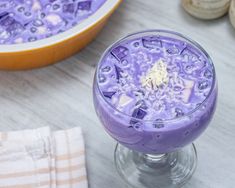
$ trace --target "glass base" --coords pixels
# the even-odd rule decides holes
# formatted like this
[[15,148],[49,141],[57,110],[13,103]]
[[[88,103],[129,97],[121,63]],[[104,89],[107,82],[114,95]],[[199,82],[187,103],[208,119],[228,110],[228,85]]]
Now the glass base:
[[188,146],[171,153],[164,154],[158,155],[152,155],[136,152],[129,149],[119,144],[117,144],[115,151],[115,161],[116,167],[118,172],[130,187],[135,188],[179,188],[189,181],[193,174],[196,168],[197,164],[197,155],[195,146],[192,144]]

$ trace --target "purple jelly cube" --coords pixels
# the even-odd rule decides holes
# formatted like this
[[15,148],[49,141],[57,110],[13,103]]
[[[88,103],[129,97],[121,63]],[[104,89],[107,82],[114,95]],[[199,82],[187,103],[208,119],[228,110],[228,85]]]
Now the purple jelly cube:
[[180,41],[173,41],[163,40],[162,42],[162,46],[164,46],[164,49],[165,47],[167,53],[170,55],[176,55],[181,54],[184,49],[186,46],[186,44],[184,42]]
[[89,11],[91,8],[92,1],[91,0],[87,0],[87,1],[78,2],[78,6],[77,10],[82,10]]
[[168,54],[175,55],[173,54],[178,54],[179,53],[179,49],[175,47],[171,47],[173,48],[168,48],[167,50]]
[[203,90],[207,88],[208,88],[209,84],[209,82],[207,81],[201,81],[203,82],[199,82],[198,87],[199,90]]
[[135,96],[143,96],[141,97],[145,96],[145,92],[142,90],[140,89],[134,92],[135,94]]
[[142,40],[143,46],[149,49],[159,48],[162,47],[162,44],[161,40],[160,40],[155,37],[144,37],[146,38],[142,38]]
[[213,75],[212,71],[211,71],[207,69],[204,73],[204,76],[208,79],[212,78],[213,76]]
[[139,123],[139,121],[135,119],[131,119],[130,121],[130,125],[129,128],[133,128],[134,125],[138,123]]
[[135,106],[137,106],[142,109],[146,110],[148,108],[144,100],[141,100],[137,102]]
[[163,128],[164,126],[163,120],[161,119],[156,119],[153,124],[154,127],[157,128]]
[[127,48],[123,46],[119,46],[115,48],[111,51],[111,53],[116,59],[120,61],[124,59],[128,54],[129,52],[128,48]]
[[116,92],[103,92],[103,95],[108,98],[111,99],[112,97]]
[[115,65],[114,64],[116,75],[116,79],[119,80],[122,76],[123,70],[119,67]]
[[68,13],[74,13],[75,9],[75,7],[74,3],[70,3],[68,4],[64,4],[63,7],[63,12]]
[[176,107],[175,112],[176,117],[180,117],[184,115],[184,113],[182,109],[178,108],[177,109]]
[[142,119],[146,116],[147,112],[140,108],[136,108],[138,109],[135,109],[132,115],[132,117],[139,119]]
[[140,121],[136,120],[138,119],[142,119],[146,116],[147,112],[145,111],[147,108],[147,106],[143,100],[141,100],[137,102],[135,106],[139,106],[133,111],[132,116],[132,117],[137,119],[133,119],[132,118],[130,122],[131,126],[132,126],[138,123]]
[[9,13],[7,12],[4,12],[0,13],[0,20],[9,15]]
[[0,18],[0,25],[6,27],[14,23],[15,21],[15,19],[10,16],[6,15],[8,16],[4,16],[1,20]]
[[15,35],[22,33],[20,32],[24,31],[24,28],[19,22],[15,21],[9,26],[8,26],[6,30],[13,36],[17,36]]
[[187,55],[192,58],[193,57],[197,58],[198,60],[200,57],[200,53],[196,50],[189,46],[186,46],[181,52],[180,54],[185,55]]

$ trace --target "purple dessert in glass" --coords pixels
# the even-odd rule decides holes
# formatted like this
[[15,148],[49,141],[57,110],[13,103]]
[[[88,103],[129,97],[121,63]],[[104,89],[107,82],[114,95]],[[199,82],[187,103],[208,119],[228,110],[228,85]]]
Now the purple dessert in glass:
[[49,37],[65,31],[80,23],[85,19],[96,12],[107,0],[0,0],[0,44],[15,44],[20,43],[31,42]]
[[212,61],[209,56],[201,46],[195,42],[178,33],[169,31],[159,30],[150,30],[129,35],[113,44],[103,55],[97,67],[93,88],[94,103],[97,114],[105,129],[119,144],[116,148],[115,153],[115,160],[117,168],[122,177],[133,187],[139,188],[140,187],[180,187],[187,182],[192,175],[196,167],[196,163],[197,159],[195,147],[191,144],[207,127],[215,111],[217,95],[217,86],[215,70]]

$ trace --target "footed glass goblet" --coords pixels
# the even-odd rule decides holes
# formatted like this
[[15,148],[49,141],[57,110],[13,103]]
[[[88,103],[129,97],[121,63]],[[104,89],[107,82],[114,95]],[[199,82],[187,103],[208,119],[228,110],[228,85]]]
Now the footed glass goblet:
[[100,120],[108,134],[114,138],[118,143],[115,150],[115,162],[117,169],[123,180],[127,182],[130,187],[137,188],[174,188],[182,187],[191,177],[196,169],[197,159],[197,155],[195,147],[192,143],[207,127],[213,116],[216,107],[217,91],[217,86],[215,70],[211,59],[204,49],[197,43],[190,39],[178,33],[164,30],[150,30],[132,34],[127,36],[116,42],[107,49],[103,55],[98,65],[94,79],[93,90],[94,106]]

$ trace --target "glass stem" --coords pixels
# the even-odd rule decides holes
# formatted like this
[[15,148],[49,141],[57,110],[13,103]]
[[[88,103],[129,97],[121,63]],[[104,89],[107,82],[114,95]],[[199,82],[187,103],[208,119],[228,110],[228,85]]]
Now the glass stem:
[[166,163],[168,156],[168,154],[155,154],[157,155],[151,154],[145,154],[144,156],[144,160],[149,164],[162,164]]

